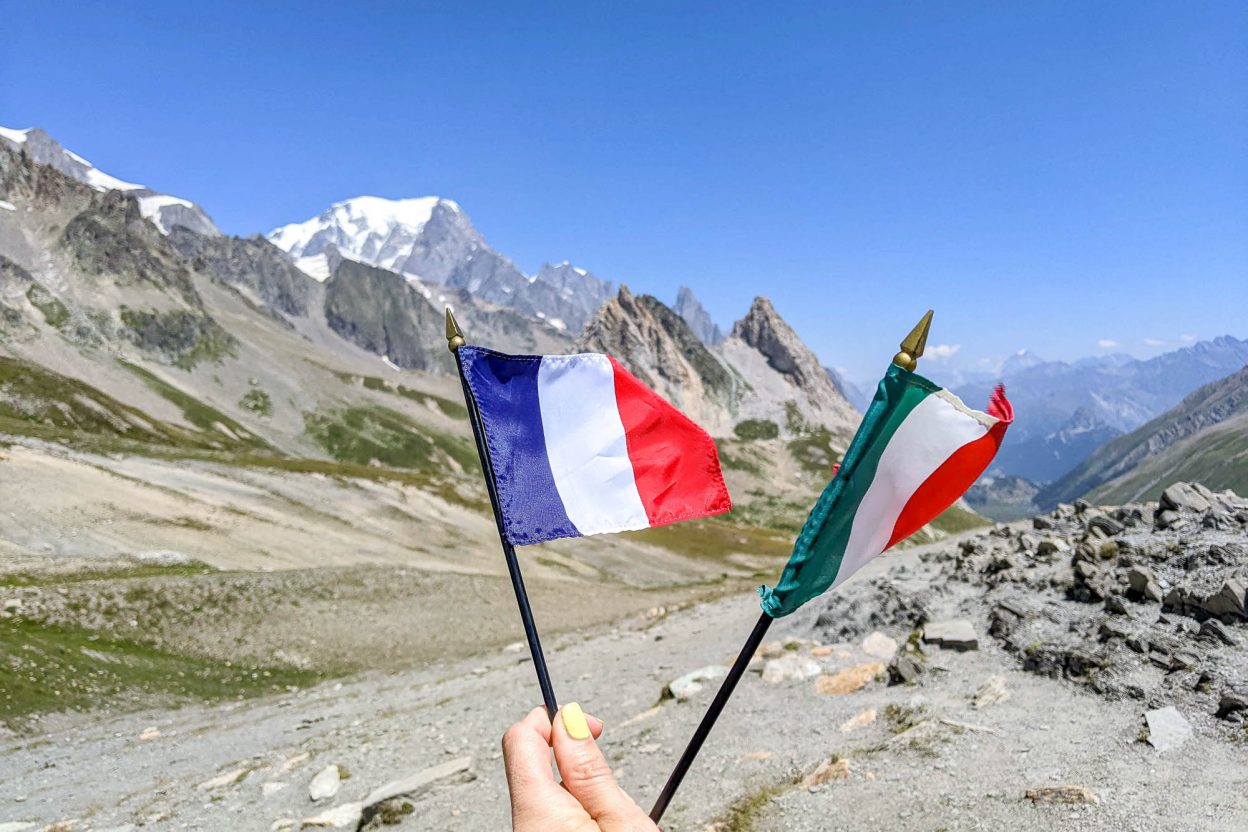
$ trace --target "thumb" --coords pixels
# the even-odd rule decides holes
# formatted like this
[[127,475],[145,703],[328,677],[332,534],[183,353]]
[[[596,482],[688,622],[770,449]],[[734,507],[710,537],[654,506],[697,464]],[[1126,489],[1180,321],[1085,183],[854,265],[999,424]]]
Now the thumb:
[[641,811],[618,785],[605,758],[594,739],[586,718],[578,704],[569,702],[561,708],[553,725],[552,737],[555,760],[566,789],[584,808],[595,821],[624,824],[634,820]]

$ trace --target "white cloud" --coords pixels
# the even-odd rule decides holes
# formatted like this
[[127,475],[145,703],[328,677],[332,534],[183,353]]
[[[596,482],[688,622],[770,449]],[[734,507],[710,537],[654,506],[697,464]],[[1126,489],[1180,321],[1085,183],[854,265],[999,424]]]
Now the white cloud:
[[1097,346],[1102,349],[1115,349],[1121,347],[1120,343],[1111,339],[1101,339],[1097,341]]
[[956,354],[961,348],[961,344],[940,344],[925,348],[924,357],[931,360],[940,361],[947,360]]
[[1179,336],[1180,341],[1187,343],[1192,343],[1196,341],[1196,336],[1188,334],[1183,334]]
[[1146,346],[1153,348],[1166,346],[1167,342],[1163,340],[1154,338],[1145,338],[1143,342]]

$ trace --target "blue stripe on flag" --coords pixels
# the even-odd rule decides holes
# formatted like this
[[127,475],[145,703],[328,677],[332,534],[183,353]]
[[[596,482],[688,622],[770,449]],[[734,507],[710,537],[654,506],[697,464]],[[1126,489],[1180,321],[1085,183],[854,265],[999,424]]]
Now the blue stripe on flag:
[[514,545],[531,544],[562,537],[580,536],[580,532],[569,519],[556,487],[547,452],[539,400],[537,381],[541,356],[509,356],[476,347],[466,346],[459,349],[466,377],[480,412],[493,466],[506,537]]

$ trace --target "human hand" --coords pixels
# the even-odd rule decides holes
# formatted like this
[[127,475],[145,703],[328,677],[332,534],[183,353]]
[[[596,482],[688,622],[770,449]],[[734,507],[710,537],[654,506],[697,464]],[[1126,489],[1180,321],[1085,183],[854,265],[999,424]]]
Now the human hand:
[[[655,832],[658,828],[641,808],[620,788],[595,740],[603,731],[603,722],[584,714],[578,704],[571,703],[561,707],[552,726],[544,708],[536,708],[507,731],[502,742],[508,785],[511,797],[513,832]],[[552,748],[563,786],[556,782],[550,763]]]

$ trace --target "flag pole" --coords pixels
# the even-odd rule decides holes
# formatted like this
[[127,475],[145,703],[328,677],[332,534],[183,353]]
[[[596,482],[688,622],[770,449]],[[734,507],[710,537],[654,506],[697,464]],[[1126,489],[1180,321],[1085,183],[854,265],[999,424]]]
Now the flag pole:
[[478,406],[466,379],[459,350],[466,342],[450,308],[446,308],[446,335],[448,348],[455,358],[477,450],[481,464],[504,556],[517,602],[525,635],[549,718],[553,720],[558,707],[556,699],[514,547],[506,538],[503,517],[499,503],[491,457],[485,439]]
[[[771,616],[763,612],[690,740],[663,788],[650,813],[651,820],[657,825],[696,757],[766,634],[773,620]],[[930,309],[900,344],[900,351],[893,357],[893,363],[910,372],[916,370],[918,358],[924,353],[933,313]]]

